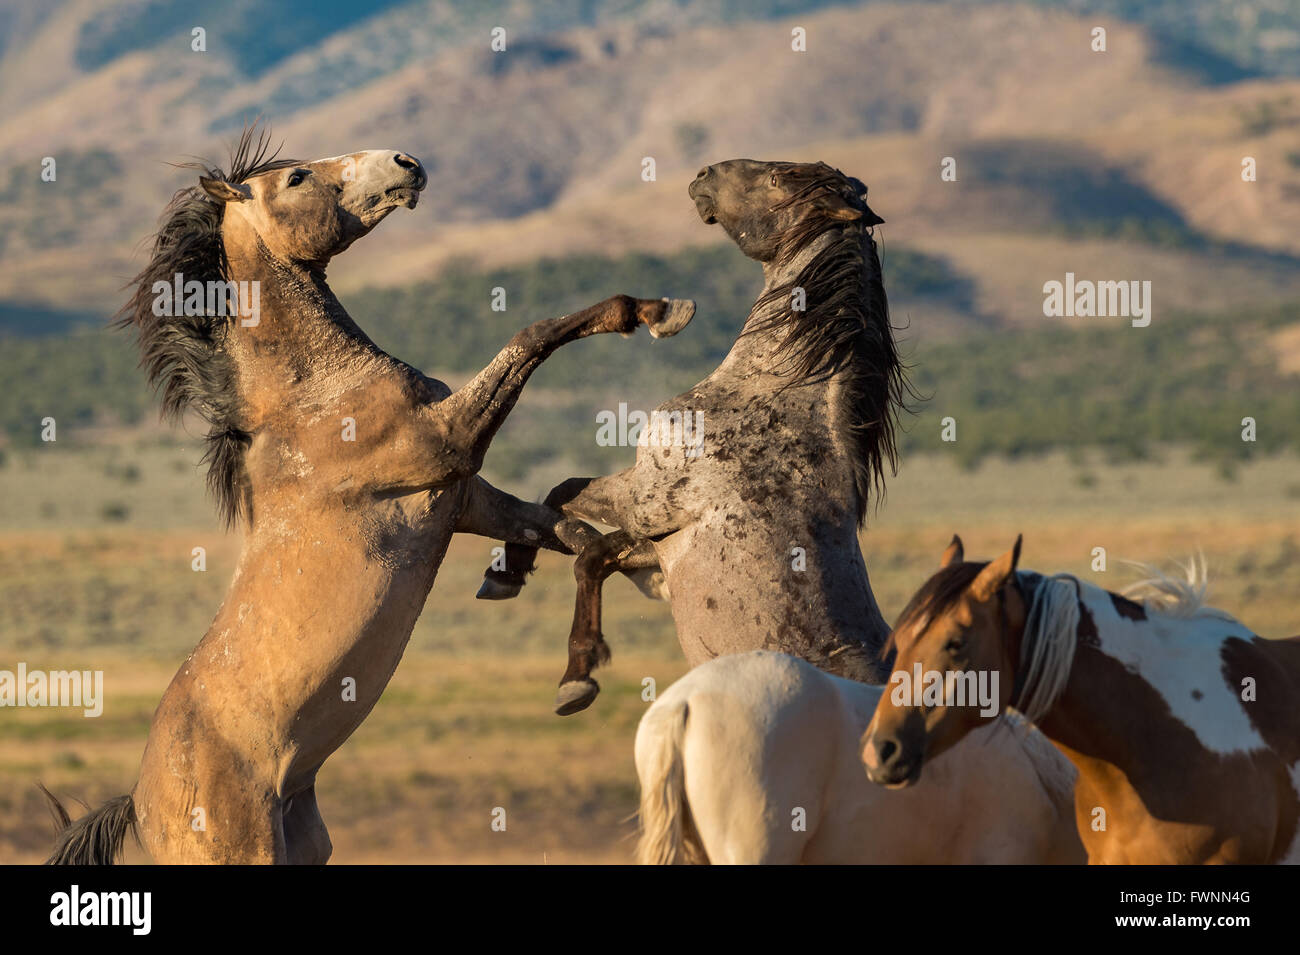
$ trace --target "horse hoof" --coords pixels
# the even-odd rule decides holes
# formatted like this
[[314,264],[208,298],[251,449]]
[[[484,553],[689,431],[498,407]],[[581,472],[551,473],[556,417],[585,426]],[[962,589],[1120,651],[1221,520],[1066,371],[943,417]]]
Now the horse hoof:
[[476,599],[489,600],[504,600],[516,597],[521,591],[521,585],[504,583],[485,577],[476,595]]
[[690,323],[695,313],[696,306],[693,300],[671,299],[662,299],[666,304],[663,315],[658,321],[650,323],[648,327],[651,335],[656,338],[665,338],[674,335]]
[[561,684],[557,693],[555,711],[558,715],[567,716],[584,710],[594,701],[599,691],[599,686],[595,680],[591,679],[570,681]]

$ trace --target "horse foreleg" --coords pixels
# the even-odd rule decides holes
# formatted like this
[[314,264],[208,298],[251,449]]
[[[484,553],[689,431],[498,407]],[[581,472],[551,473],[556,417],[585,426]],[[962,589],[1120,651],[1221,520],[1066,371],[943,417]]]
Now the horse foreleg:
[[568,664],[557,693],[556,712],[560,715],[570,715],[588,707],[599,693],[599,685],[591,676],[592,669],[610,660],[610,651],[601,630],[601,610],[603,583],[613,573],[620,570],[626,572],[657,566],[657,557],[651,543],[636,540],[624,531],[616,531],[584,547],[575,562],[574,572],[577,583],[574,617],[568,642]]
[[[630,468],[609,476],[597,478],[570,478],[553,488],[544,499],[543,506],[561,511],[576,522],[584,518],[634,533],[637,538],[658,537],[676,530],[678,526],[667,523],[631,528],[636,519],[637,481],[636,468]],[[534,570],[538,546],[506,543],[503,569],[488,568],[477,596],[481,599],[506,599],[518,595],[527,575]],[[663,599],[664,593],[659,581],[642,572],[658,568],[657,559],[646,560],[649,551],[641,551],[636,559],[626,567],[619,567],[642,592],[653,599]]]
[[[484,580],[475,596],[479,599],[508,599],[517,596],[524,584],[526,576],[534,571],[539,546],[546,546],[545,540],[539,539],[537,543],[525,543],[509,540],[506,534],[496,535],[505,541],[503,566],[492,565],[484,572]],[[555,487],[546,495],[540,507],[556,512],[591,482],[593,478],[570,478]],[[573,522],[591,531],[591,537],[581,542],[577,550],[598,538],[600,533],[579,522]]]
[[309,865],[325,865],[332,853],[332,843],[317,806],[313,785],[297,793],[288,799],[283,808],[283,829],[288,864]]
[[441,469],[448,479],[464,480],[478,471],[491,440],[516,403],[525,383],[540,364],[562,345],[595,334],[616,332],[628,335],[643,323],[660,337],[675,333],[693,317],[695,303],[684,300],[634,299],[628,296],[615,296],[571,315],[537,322],[518,332],[481,372],[460,389],[431,407],[437,420],[437,434],[430,450],[442,463]]
[[[495,487],[478,475],[466,483],[466,494],[455,529],[456,533],[468,533],[505,541],[508,555],[511,548],[535,552],[539,546],[572,556],[584,547],[600,539],[600,532],[581,521],[569,518],[547,505],[524,501]],[[507,567],[517,567],[512,561]]]

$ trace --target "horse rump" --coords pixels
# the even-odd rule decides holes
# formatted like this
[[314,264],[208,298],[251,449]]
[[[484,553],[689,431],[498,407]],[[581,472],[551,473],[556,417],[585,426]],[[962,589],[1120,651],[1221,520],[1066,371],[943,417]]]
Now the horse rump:
[[689,712],[687,701],[663,701],[650,709],[640,723],[635,741],[635,760],[641,791],[638,815],[640,835],[636,855],[639,864],[708,864],[709,860],[697,832],[686,800],[684,763],[682,751]]

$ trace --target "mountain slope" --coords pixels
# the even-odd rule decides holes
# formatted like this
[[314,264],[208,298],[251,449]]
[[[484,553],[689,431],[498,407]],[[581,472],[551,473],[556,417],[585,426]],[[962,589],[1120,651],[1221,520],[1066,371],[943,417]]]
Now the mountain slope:
[[[209,22],[209,53],[192,53],[184,29],[147,18],[151,0],[101,5],[69,0],[46,11],[8,0],[0,9],[25,27],[0,60],[0,76],[27,76],[37,55],[58,66],[51,86],[3,84],[0,157],[0,300],[110,314],[141,259],[141,244],[168,195],[192,178],[163,164],[193,152],[219,157],[234,120],[266,109],[292,154],[310,157],[366,146],[396,145],[424,158],[433,183],[415,215],[396,216],[336,263],[331,278],[339,289],[411,283],[466,257],[488,267],[572,252],[672,251],[725,238],[700,224],[683,192],[700,163],[737,155],[830,161],[869,182],[873,207],[886,217],[885,238],[945,259],[976,285],[980,321],[1019,322],[1034,318],[1044,281],[1087,268],[1113,278],[1151,278],[1167,307],[1276,301],[1300,295],[1294,256],[1300,256],[1300,80],[1252,79],[1212,83],[1170,61],[1167,41],[1132,23],[1064,13],[1048,5],[869,4],[851,7],[770,2],[753,8],[689,0],[669,8],[655,4],[398,4],[355,22],[310,22],[299,37],[268,23],[277,37],[245,54],[229,45],[252,20],[242,6]],[[83,38],[105,8],[154,26],[87,55]],[[489,51],[486,30],[497,18],[509,24],[507,52]],[[1090,50],[1090,30],[1099,22],[1108,28],[1108,52]],[[59,181],[39,182],[42,156],[59,159]],[[1256,158],[1260,181],[1241,182],[1242,157]],[[957,182],[939,181],[944,156],[957,159]],[[795,26],[807,31],[807,53],[790,51]],[[658,164],[654,183],[639,178],[647,155]],[[764,16],[807,6],[822,7],[779,21]]]

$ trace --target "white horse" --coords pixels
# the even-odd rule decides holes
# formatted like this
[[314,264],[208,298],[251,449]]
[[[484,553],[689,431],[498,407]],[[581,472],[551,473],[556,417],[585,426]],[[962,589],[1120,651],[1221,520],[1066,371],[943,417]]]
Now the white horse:
[[800,659],[775,652],[756,651],[719,657],[695,668],[665,691],[641,719],[635,743],[635,761],[641,786],[639,862],[648,863],[975,864],[1067,864],[1087,861],[1073,819],[1074,767],[1042,734],[1012,716],[974,733],[927,768],[925,778],[909,789],[887,790],[868,781],[861,761],[859,741],[885,688],[834,677]]

